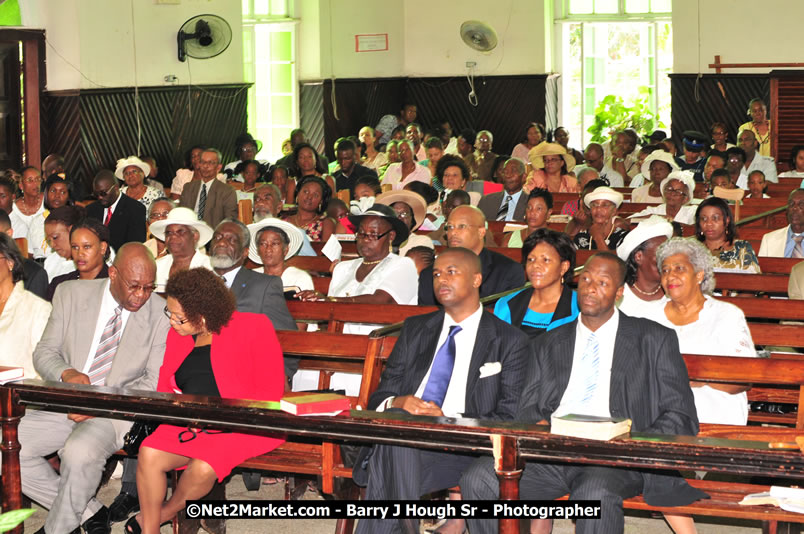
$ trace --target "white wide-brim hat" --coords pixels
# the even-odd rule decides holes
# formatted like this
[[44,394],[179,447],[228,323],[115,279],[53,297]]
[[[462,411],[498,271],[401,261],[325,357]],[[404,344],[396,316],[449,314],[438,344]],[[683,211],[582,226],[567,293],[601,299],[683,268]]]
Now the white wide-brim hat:
[[673,225],[663,217],[655,215],[641,222],[627,234],[616,250],[618,257],[624,261],[627,261],[633,250],[646,241],[655,237],[664,236],[669,239],[673,236]]
[[607,200],[615,204],[615,206],[619,208],[622,203],[624,198],[623,194],[607,186],[601,186],[596,188],[590,193],[587,194],[584,198],[584,204],[588,207],[590,207],[592,201],[597,200]]
[[271,227],[281,229],[288,237],[289,241],[288,250],[285,256],[286,260],[297,254],[303,243],[303,230],[290,223],[277,218],[270,217],[259,222],[248,225],[248,228],[251,235],[251,242],[249,248],[249,259],[255,263],[259,264],[263,264],[262,260],[259,254],[257,244],[257,234],[262,228]]
[[203,221],[199,220],[196,213],[191,209],[184,207],[178,207],[171,210],[166,219],[162,220],[156,221],[150,225],[150,231],[153,236],[160,240],[164,241],[166,228],[170,225],[182,225],[189,226],[195,229],[199,232],[199,238],[198,247],[202,247],[210,241],[213,235],[213,229]]
[[660,161],[670,165],[671,172],[679,170],[679,167],[671,153],[661,150],[656,150],[648,155],[642,164],[640,170],[642,175],[646,180],[650,180],[650,166],[653,161]]
[[680,180],[688,189],[688,193],[686,201],[684,204],[690,203],[693,199],[693,195],[695,188],[694,174],[690,171],[673,171],[661,182],[660,186],[662,197],[666,202],[665,189],[671,180]]
[[135,156],[132,156],[127,158],[119,159],[114,173],[117,178],[121,180],[124,180],[123,174],[125,169],[130,166],[135,166],[141,169],[146,177],[151,173],[151,166]]

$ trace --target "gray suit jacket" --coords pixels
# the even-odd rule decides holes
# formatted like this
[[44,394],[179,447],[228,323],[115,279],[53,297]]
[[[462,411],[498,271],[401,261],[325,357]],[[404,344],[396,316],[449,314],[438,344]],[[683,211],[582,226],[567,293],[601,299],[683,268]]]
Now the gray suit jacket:
[[[231,289],[236,298],[236,307],[238,311],[243,312],[265,314],[271,321],[275,330],[296,330],[297,326],[288,309],[285,301],[282,282],[279,277],[258,273],[244,267],[241,267],[234,279]],[[291,358],[285,358],[285,374],[291,378],[298,368],[299,359]]]
[[[57,287],[52,303],[53,308],[46,327],[33,355],[34,367],[44,380],[59,381],[63,372],[71,368],[82,371],[88,358],[93,336],[98,319],[102,299],[108,279],[86,281],[78,280],[64,282]],[[124,328],[118,349],[106,380],[106,386],[155,391],[159,372],[165,352],[169,322],[163,311],[166,301],[153,293],[143,307],[130,315]],[[122,438],[131,426],[131,421],[110,419],[116,431],[117,442],[122,444]]]
[[[478,207],[484,214],[487,220],[492,221],[496,220],[497,214],[502,204],[504,197],[508,194],[503,191],[484,196],[478,203]],[[523,191],[514,209],[514,221],[520,222],[524,221],[525,213],[528,201],[528,195]]]
[[[232,218],[236,219],[238,215],[238,204],[235,190],[230,186],[221,182],[217,179],[213,179],[212,184],[209,188],[204,213],[203,220],[214,229],[224,218]],[[188,182],[184,187],[180,197],[179,206],[195,210],[198,197],[201,185],[201,180]]]

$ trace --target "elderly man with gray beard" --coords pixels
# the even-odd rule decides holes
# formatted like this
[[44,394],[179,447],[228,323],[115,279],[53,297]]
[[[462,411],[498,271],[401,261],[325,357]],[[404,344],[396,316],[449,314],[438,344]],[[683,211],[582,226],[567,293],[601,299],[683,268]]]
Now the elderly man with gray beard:
[[[253,224],[258,223],[265,219],[278,217],[283,207],[280,190],[276,185],[269,183],[259,187],[254,193],[253,208]],[[315,256],[317,255],[311,244],[306,232],[302,232],[303,238],[302,246],[298,253],[301,256]]]

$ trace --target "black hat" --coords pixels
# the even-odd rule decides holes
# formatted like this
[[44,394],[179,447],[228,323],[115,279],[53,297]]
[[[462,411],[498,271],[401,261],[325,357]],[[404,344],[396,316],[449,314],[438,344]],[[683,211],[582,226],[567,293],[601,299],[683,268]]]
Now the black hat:
[[396,235],[392,246],[399,246],[407,240],[409,235],[409,230],[403,221],[398,218],[395,211],[391,207],[381,204],[375,203],[372,207],[358,215],[349,215],[348,219],[357,229],[364,217],[371,216],[375,216],[380,217],[388,221],[391,225]]
[[237,149],[245,144],[249,143],[253,143],[257,148],[257,152],[260,152],[262,148],[262,142],[253,138],[251,134],[245,133],[238,136],[235,141],[235,148]]
[[691,130],[683,131],[683,142],[686,148],[693,151],[701,151],[705,149],[710,142],[710,140],[708,136],[698,131]]

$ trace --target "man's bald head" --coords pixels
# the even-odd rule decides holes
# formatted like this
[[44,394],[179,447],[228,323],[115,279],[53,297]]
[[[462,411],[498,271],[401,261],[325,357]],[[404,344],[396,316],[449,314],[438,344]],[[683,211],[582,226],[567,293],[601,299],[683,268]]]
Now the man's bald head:
[[445,310],[458,323],[479,309],[480,303],[479,289],[482,283],[482,269],[479,257],[472,251],[462,247],[456,247],[445,250],[435,260],[433,267],[433,287],[436,299],[441,303]]
[[446,225],[447,241],[449,247],[463,247],[472,251],[476,254],[480,253],[484,247],[486,230],[485,225],[485,217],[481,210],[474,206],[468,205],[461,205],[453,209],[449,215]]
[[479,256],[472,251],[463,247],[447,248],[437,256],[444,261],[460,262],[465,263],[467,269],[470,274],[482,274],[482,264]]
[[148,301],[155,286],[156,266],[152,253],[143,244],[132,242],[125,244],[119,248],[112,266],[109,270],[110,290],[117,303],[127,310],[135,313]]
[[486,219],[485,216],[481,210],[475,206],[469,205],[462,205],[454,208],[450,215],[457,214],[455,215],[468,217],[475,224],[485,226]]

